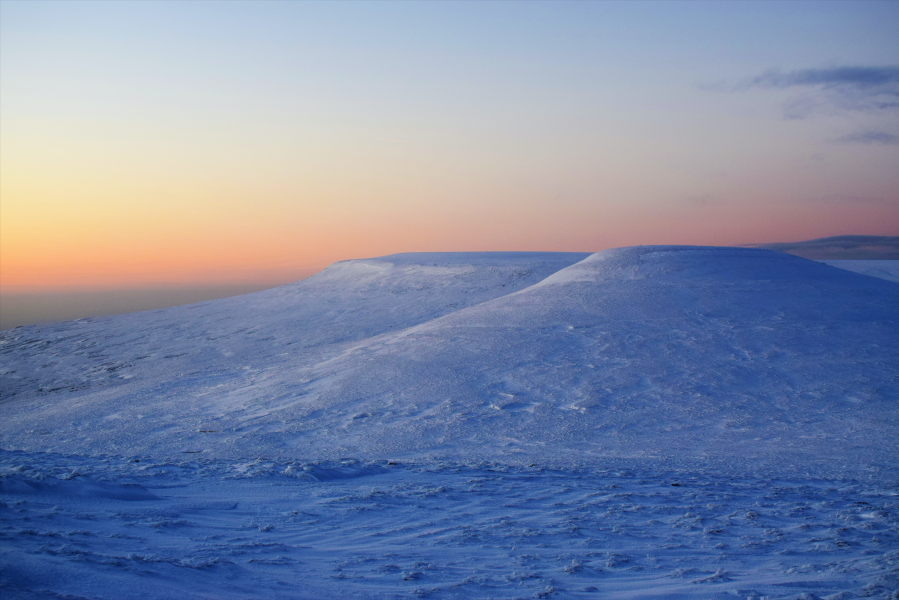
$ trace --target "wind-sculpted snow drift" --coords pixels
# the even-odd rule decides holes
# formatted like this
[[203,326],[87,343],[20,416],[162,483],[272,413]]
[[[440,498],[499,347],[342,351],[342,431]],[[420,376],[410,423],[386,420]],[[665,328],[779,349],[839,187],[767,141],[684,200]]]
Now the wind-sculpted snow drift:
[[770,250],[660,246],[617,249],[589,255],[547,253],[409,254],[338,263],[306,281],[246,296],[151,312],[20,328],[0,333],[0,517],[0,595],[12,598],[239,598],[406,597],[449,598],[592,597],[615,598],[895,598],[899,578],[899,285]]
[[833,470],[894,467],[899,437],[899,286],[766,250],[688,247],[635,247],[591,254],[422,254],[338,263],[315,277],[275,290],[180,308],[3,332],[5,448],[157,456],[199,451],[209,456],[332,459],[341,457],[499,459],[513,463],[583,464],[595,457],[691,459],[721,459],[805,470],[817,464]]

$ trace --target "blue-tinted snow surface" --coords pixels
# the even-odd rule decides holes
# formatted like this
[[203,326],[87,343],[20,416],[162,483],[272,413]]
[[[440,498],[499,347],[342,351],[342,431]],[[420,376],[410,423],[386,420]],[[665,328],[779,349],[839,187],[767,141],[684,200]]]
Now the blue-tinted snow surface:
[[894,282],[899,282],[899,260],[820,260],[819,262],[858,273],[880,278]]
[[898,589],[899,285],[765,249],[638,246],[589,255],[548,253],[412,254],[343,262],[296,284],[241,297],[164,310],[10,330],[0,333],[0,408],[2,412],[0,590],[10,597],[169,598],[476,597],[890,597]]

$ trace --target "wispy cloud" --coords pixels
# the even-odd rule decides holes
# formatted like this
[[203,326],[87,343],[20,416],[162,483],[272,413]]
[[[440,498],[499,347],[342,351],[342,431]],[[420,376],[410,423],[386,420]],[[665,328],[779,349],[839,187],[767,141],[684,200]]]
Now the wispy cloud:
[[899,136],[885,132],[877,131],[870,131],[846,135],[834,140],[839,143],[853,143],[866,144],[889,145],[899,145]]
[[899,66],[873,67],[849,66],[820,69],[805,69],[789,71],[769,70],[735,87],[735,90],[747,90],[753,88],[784,89],[802,89],[803,94],[787,103],[784,108],[786,118],[802,119],[814,111],[825,106],[842,110],[875,113],[899,110]]
[[860,89],[869,89],[892,85],[892,90],[895,96],[899,82],[899,67],[838,67],[827,69],[807,69],[785,72],[770,70],[763,74],[752,79],[750,85],[757,86],[783,88],[798,86],[811,86],[850,87]]

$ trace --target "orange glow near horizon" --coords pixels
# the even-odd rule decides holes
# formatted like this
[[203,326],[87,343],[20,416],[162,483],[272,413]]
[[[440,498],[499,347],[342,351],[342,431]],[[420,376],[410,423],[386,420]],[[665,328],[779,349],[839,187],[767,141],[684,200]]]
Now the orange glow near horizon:
[[153,178],[131,167],[112,168],[104,156],[81,157],[74,163],[41,161],[24,165],[7,160],[0,185],[0,286],[4,291],[168,285],[204,285],[246,283],[284,283],[307,276],[335,261],[414,251],[592,251],[638,244],[736,245],[799,240],[850,233],[889,234],[899,230],[899,217],[892,202],[798,202],[789,197],[801,184],[785,185],[781,194],[760,203],[753,190],[690,199],[667,200],[657,186],[646,185],[635,172],[607,173],[605,182],[558,195],[516,183],[495,182],[451,183],[449,172],[408,171],[384,175],[369,167],[344,178],[312,174],[300,179],[276,171],[260,185],[254,170],[220,183],[211,171],[227,171],[226,165],[194,173],[192,178],[180,178],[176,163],[158,164]]
[[[799,240],[849,233],[889,234],[899,229],[899,220],[889,205],[831,206],[826,213],[795,205],[763,212],[737,203],[651,209],[635,205],[592,206],[588,203],[553,212],[518,206],[518,212],[485,201],[485,208],[477,212],[466,207],[428,211],[365,211],[347,199],[344,211],[304,219],[302,212],[249,214],[230,212],[178,211],[174,206],[127,210],[108,201],[72,201],[73,210],[4,211],[0,259],[0,286],[4,292],[74,288],[124,288],[157,285],[209,285],[242,283],[277,284],[303,278],[336,261],[414,251],[595,251],[614,247],[643,244],[733,245]],[[3,206],[16,206],[15,195],[5,192]],[[353,208],[362,214],[345,214]]]

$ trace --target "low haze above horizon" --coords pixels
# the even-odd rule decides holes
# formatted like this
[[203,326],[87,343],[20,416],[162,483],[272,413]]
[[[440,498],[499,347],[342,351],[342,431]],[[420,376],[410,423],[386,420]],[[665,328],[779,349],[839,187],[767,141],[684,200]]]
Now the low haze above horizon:
[[128,2],[2,2],[0,6],[0,289],[5,294],[211,286],[226,289],[260,288],[302,278],[336,261],[414,251],[591,251],[642,244],[742,245],[800,241],[842,234],[899,236],[899,2],[684,3]]

